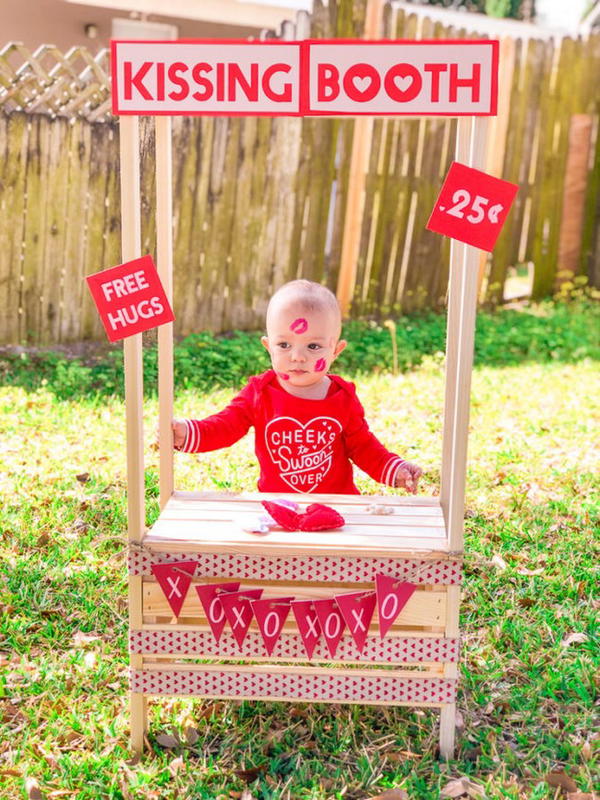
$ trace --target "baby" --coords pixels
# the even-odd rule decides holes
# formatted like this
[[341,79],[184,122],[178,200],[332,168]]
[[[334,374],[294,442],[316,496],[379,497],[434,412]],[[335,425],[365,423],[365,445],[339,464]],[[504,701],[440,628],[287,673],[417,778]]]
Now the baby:
[[277,493],[288,491],[345,494],[359,494],[353,479],[352,461],[378,482],[415,493],[422,469],[387,450],[370,431],[353,384],[327,371],[348,342],[341,340],[341,314],[335,295],[324,286],[305,280],[296,280],[282,286],[269,301],[266,319],[267,335],[261,339],[271,358],[272,369],[253,377],[225,409],[202,420],[173,420],[174,449],[186,452],[205,452],[229,446],[243,437],[252,425],[255,429],[255,450],[260,468],[259,491]]

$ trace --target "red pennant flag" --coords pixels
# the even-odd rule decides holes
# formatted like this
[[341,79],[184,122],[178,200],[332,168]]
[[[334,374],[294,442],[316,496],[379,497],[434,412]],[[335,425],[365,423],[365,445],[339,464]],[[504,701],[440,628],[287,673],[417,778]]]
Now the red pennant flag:
[[250,600],[254,599],[258,599],[262,596],[263,589],[253,589],[236,592],[222,594],[220,598],[226,618],[230,625],[234,636],[239,646],[241,647],[253,617],[253,612]]
[[313,601],[316,614],[331,657],[333,658],[342,635],[345,625],[343,617],[334,599],[330,598],[318,600]]
[[165,596],[175,616],[178,617],[181,611],[183,604],[196,569],[198,565],[198,561],[184,561],[182,562],[152,565],[151,569]]
[[271,655],[276,644],[281,634],[282,629],[290,610],[290,604],[294,597],[281,597],[279,598],[264,599],[251,601],[252,609],[262,635],[268,654]]
[[204,585],[195,587],[211,630],[217,642],[218,642],[226,622],[225,613],[220,598],[223,593],[232,592],[237,592],[241,582],[232,582],[230,583]]
[[376,604],[376,591],[362,591],[335,596],[335,600],[355,642],[360,653],[363,652],[369,628],[374,612]]
[[400,612],[404,607],[414,592],[416,588],[415,584],[381,574],[376,574],[376,583],[377,603],[379,618],[380,637],[383,638],[394,622]]
[[300,601],[293,601],[291,605],[296,621],[308,658],[312,658],[315,647],[321,635],[321,631],[319,623],[314,607],[313,601],[309,600],[302,600]]

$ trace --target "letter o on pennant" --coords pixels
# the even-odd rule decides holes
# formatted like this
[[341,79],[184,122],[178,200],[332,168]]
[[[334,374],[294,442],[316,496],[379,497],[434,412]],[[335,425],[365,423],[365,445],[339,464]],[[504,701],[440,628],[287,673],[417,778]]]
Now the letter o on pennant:
[[270,611],[266,616],[264,622],[264,634],[268,637],[272,637],[276,635],[278,630],[280,619],[279,621],[279,617],[275,611]]
[[[215,597],[210,603],[209,608],[209,613],[208,615],[213,623],[220,623],[224,619],[225,615],[224,610],[219,598]],[[216,616],[214,612],[216,608],[220,609],[220,615]]]
[[[397,615],[398,611],[398,605],[399,601],[396,595],[392,593],[388,593],[384,599],[381,605],[381,615],[384,619],[388,620],[393,618]],[[387,605],[390,600],[392,601],[392,612],[388,614],[386,611]]]
[[[339,635],[341,623],[339,616],[333,612],[328,615],[325,623],[325,627],[324,632],[327,637],[333,639]],[[335,624],[335,631],[330,630],[331,626],[330,625],[330,620],[334,620]]]

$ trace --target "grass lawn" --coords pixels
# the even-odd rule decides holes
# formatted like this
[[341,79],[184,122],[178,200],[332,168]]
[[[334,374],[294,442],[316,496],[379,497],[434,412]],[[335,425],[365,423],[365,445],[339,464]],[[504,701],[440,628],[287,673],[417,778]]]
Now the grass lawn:
[[[596,359],[575,357],[569,360],[531,360],[504,366],[478,365],[473,374],[466,522],[466,576],[463,595],[459,731],[455,760],[447,764],[436,760],[438,712],[392,708],[162,699],[150,702],[151,752],[135,764],[128,751],[124,407],[120,397],[83,394],[59,399],[51,387],[15,382],[0,389],[0,483],[3,499],[0,515],[0,798],[98,798],[168,800],[176,798],[362,800],[400,787],[411,800],[432,800],[457,777],[469,778],[470,797],[539,799],[566,796],[568,774],[573,799],[590,798],[599,774],[597,711],[598,665],[598,583],[600,370]],[[385,371],[355,378],[372,427],[385,443],[425,467],[424,492],[438,491],[443,377],[441,356],[424,355],[418,366],[397,376]],[[257,476],[250,435],[227,453],[177,456],[177,485],[182,488],[253,488]],[[207,394],[190,387],[177,393],[176,413],[200,416],[221,407],[234,393],[226,387]],[[157,453],[146,446],[149,524],[157,513]],[[146,431],[154,431],[157,402],[150,396],[145,405]],[[358,486],[365,492],[389,491],[362,477]],[[597,313],[589,319],[592,340],[598,332]]]

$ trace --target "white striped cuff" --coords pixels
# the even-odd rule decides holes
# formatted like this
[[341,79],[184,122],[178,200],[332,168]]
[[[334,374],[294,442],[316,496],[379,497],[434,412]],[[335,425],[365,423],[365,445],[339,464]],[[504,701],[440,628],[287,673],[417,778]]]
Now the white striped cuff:
[[394,487],[398,469],[406,462],[398,456],[394,456],[389,459],[384,468],[382,474],[381,483]]
[[200,444],[200,432],[199,427],[195,421],[188,419],[183,419],[186,427],[186,436],[183,444],[179,449],[180,452],[197,452]]

